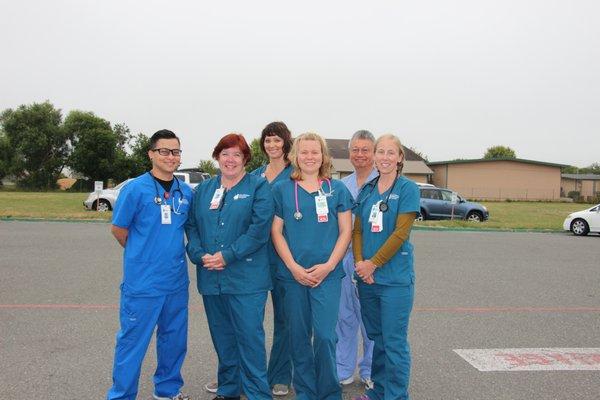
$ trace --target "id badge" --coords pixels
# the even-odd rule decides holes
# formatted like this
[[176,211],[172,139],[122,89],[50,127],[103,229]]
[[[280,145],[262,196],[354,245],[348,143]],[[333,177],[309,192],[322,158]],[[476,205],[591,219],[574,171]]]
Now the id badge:
[[328,211],[329,213],[328,206],[326,196],[322,195],[319,195],[315,197],[315,203],[316,207],[317,219],[319,223],[324,222],[328,222]]
[[383,228],[383,212],[381,212],[378,208],[377,213],[375,219],[371,223],[371,232],[373,233],[377,233],[382,232]]
[[216,189],[211,201],[209,209],[212,210],[218,209],[222,200],[224,192],[224,187],[219,187],[221,188]]
[[377,214],[379,211],[379,205],[381,201],[379,201],[373,205],[371,210],[370,213],[368,221],[369,223],[373,223],[376,219],[377,218]]
[[164,204],[162,205],[161,206],[161,223],[164,224],[171,224],[171,208],[168,204]]

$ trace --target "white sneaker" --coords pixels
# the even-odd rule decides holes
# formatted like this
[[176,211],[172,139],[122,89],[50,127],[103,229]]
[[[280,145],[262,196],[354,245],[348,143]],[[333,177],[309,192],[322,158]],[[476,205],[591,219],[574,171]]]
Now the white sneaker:
[[153,394],[153,398],[156,400],[190,400],[190,397],[186,395],[183,395],[181,392],[176,395],[172,397],[163,397],[159,396],[154,393]]
[[276,396],[286,396],[289,392],[289,387],[288,385],[280,384],[275,384],[272,389],[272,394]]
[[341,380],[340,381],[339,383],[343,386],[349,385],[353,383],[354,381],[354,376],[351,376],[345,379]]
[[364,378],[361,378],[361,382],[365,385],[366,390],[370,390],[374,388],[374,383],[369,376]]
[[217,381],[213,381],[204,385],[204,389],[208,392],[213,393],[217,393],[218,387],[218,383]]

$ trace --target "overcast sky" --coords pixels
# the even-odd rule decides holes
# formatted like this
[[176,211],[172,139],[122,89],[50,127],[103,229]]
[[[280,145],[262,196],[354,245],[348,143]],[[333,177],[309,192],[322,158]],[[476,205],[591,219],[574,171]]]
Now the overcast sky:
[[173,129],[181,138],[184,151],[183,166],[191,166],[208,157],[219,138],[232,131],[243,133],[249,141],[259,135],[264,125],[276,119],[286,122],[294,134],[313,130],[328,138],[347,138],[357,129],[368,129],[377,135],[388,132],[397,134],[405,145],[418,149],[432,161],[481,157],[489,146],[504,145],[513,148],[519,158],[583,166],[600,161],[600,4],[597,0],[583,1],[524,0],[406,1],[238,1],[1,1],[0,35],[2,39],[0,69],[0,109],[49,100],[66,115],[72,109],[91,111],[113,123],[125,122],[132,131],[149,135],[161,128]]

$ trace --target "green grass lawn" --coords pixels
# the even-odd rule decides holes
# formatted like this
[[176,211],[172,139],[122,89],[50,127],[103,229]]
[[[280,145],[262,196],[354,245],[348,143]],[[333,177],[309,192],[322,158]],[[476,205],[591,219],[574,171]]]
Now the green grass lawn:
[[32,192],[0,191],[0,218],[32,218],[86,220],[110,220],[112,213],[110,212],[101,213],[93,211],[86,211],[83,205],[83,201],[87,198],[88,193],[50,192]]
[[[490,212],[490,219],[483,223],[476,223],[464,221],[428,221],[418,222],[416,226],[437,227],[489,229],[499,229],[562,230],[562,222],[569,213],[589,208],[587,204],[533,202],[483,202]],[[88,193],[48,192],[32,192],[0,191],[0,218],[32,218],[80,220],[110,220],[112,212],[99,213],[94,211],[86,211],[82,205]]]
[[483,223],[476,223],[464,221],[426,221],[417,223],[418,226],[436,226],[462,228],[505,229],[555,230],[562,230],[562,224],[567,215],[572,212],[582,210],[591,207],[591,205],[585,204],[563,203],[529,202],[482,202],[490,212],[490,216],[489,220]]

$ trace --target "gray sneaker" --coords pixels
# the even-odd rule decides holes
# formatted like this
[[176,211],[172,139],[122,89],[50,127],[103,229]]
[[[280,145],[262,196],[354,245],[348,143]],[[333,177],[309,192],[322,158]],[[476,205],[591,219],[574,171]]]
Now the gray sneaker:
[[208,392],[213,393],[217,393],[218,387],[218,383],[217,381],[213,381],[204,385],[204,389]]
[[153,394],[153,398],[156,400],[190,400],[190,397],[186,395],[183,395],[181,392],[176,395],[172,397],[163,397],[159,396],[154,393]]
[[273,395],[278,396],[286,396],[289,392],[289,387],[288,385],[280,384],[276,384],[272,387],[272,391]]

